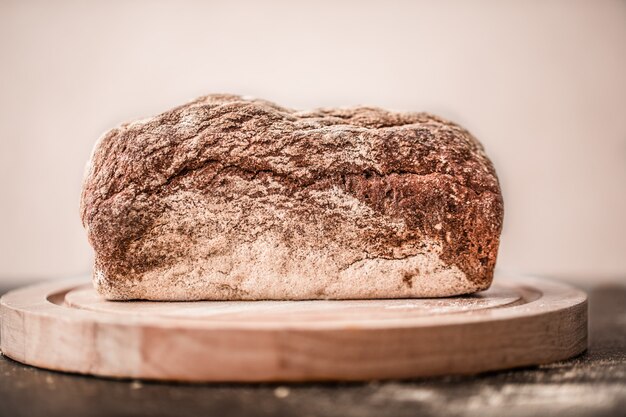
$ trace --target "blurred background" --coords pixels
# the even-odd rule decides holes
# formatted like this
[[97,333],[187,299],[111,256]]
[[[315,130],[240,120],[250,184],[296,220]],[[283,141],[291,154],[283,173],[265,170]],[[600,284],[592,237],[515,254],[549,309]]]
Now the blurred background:
[[506,206],[505,222],[498,264],[500,268],[585,282],[626,277],[626,7],[625,1],[275,1],[13,1],[1,0],[0,15],[0,284],[7,286],[34,280],[89,273],[93,256],[79,219],[78,208],[83,169],[95,141],[104,131],[128,120],[149,116],[206,93],[225,92],[257,96],[290,107],[373,105],[397,110],[430,111],[462,124],[483,142],[500,175]]

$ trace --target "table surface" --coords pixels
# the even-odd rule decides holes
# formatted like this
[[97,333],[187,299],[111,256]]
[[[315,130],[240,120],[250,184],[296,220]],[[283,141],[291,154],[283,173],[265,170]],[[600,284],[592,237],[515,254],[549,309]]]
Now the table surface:
[[588,352],[571,360],[542,366],[474,376],[362,383],[252,384],[179,384],[121,380],[109,380],[42,370],[20,364],[0,355],[0,416],[162,416],[295,416],[302,417],[325,416],[393,417],[414,416],[549,416],[559,414],[570,416],[626,416],[626,284],[617,280],[613,284],[607,283],[584,289],[589,293],[590,343]]

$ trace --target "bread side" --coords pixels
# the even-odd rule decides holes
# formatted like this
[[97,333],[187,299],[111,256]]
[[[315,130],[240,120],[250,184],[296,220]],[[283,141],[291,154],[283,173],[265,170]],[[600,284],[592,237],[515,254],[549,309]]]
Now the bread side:
[[269,102],[226,95],[210,95],[152,118],[122,125],[105,134],[96,145],[86,173],[81,200],[81,217],[95,252],[94,283],[99,292],[109,299],[194,300],[438,297],[469,293],[485,289],[491,284],[503,215],[503,204],[495,171],[477,140],[459,126],[427,113],[395,113],[375,108],[325,109],[303,112],[283,108]]

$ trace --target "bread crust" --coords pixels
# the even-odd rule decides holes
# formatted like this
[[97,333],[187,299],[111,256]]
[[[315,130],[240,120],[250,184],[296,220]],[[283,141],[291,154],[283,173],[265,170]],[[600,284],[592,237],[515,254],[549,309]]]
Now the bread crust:
[[503,203],[496,173],[482,146],[468,131],[453,123],[427,113],[397,113],[370,107],[300,111],[284,108],[266,101],[230,95],[208,95],[149,119],[127,123],[106,133],[96,144],[85,177],[81,200],[81,218],[95,252],[94,284],[107,299],[198,300],[437,297],[470,293],[488,288],[493,276],[503,218]]

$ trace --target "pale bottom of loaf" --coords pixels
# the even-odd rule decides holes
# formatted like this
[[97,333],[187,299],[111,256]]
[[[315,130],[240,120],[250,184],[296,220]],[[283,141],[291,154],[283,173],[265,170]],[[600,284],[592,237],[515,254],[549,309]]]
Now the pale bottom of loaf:
[[205,256],[196,260],[185,259],[166,269],[154,270],[136,277],[109,279],[102,271],[95,269],[94,282],[99,293],[109,300],[143,299],[148,300],[279,300],[441,297],[472,293],[489,288],[490,280],[475,283],[468,280],[464,272],[455,266],[448,266],[439,259],[441,247],[433,242],[427,242],[421,252],[401,259],[365,258],[341,265],[331,247],[327,252],[313,252],[295,262],[289,257],[293,254],[274,240],[260,240],[240,246],[236,252],[227,256]]

